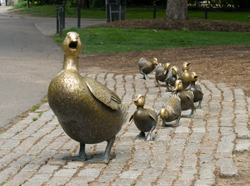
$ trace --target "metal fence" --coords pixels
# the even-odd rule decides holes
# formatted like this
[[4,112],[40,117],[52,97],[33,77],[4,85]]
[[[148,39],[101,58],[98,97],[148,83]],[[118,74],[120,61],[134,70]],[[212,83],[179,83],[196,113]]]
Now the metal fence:
[[65,29],[65,12],[67,12],[69,14],[75,14],[77,11],[78,15],[77,24],[78,28],[80,28],[81,20],[81,4],[80,0],[78,0],[78,4],[74,11],[72,12],[70,12],[66,9],[65,2],[64,0],[63,3],[62,7],[59,7],[57,4],[56,10],[57,14],[56,19],[56,29],[57,33],[60,33],[60,37],[62,37],[62,30]]

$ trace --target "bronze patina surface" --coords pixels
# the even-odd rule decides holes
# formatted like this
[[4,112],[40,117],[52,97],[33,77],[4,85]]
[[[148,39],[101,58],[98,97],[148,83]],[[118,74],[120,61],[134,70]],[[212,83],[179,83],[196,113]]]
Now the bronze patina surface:
[[81,76],[78,71],[78,57],[82,50],[82,44],[79,35],[75,32],[68,32],[62,46],[64,54],[64,60],[63,69],[50,83],[48,91],[48,101],[50,106],[57,117],[62,127],[69,137],[81,143],[80,144],[80,150],[78,155],[64,158],[64,159],[85,161],[87,158],[85,151],[85,144],[89,144],[98,143],[104,141],[108,142],[102,161],[107,163],[111,157],[110,152],[112,146],[115,140],[117,134],[120,130],[123,123],[126,122],[127,110],[125,106],[121,103],[121,99],[113,92],[103,85],[95,80],[90,78]]
[[[162,126],[171,126],[175,127],[179,125],[179,121],[181,117],[182,108],[181,107],[181,100],[177,94],[177,92],[182,90],[182,83],[179,83],[177,80],[175,83],[174,91],[170,97],[167,100],[162,107],[160,111],[160,117],[162,120]],[[168,124],[167,123],[167,122],[171,122],[173,121],[176,120],[176,122],[174,125]]]
[[182,66],[182,70],[183,72],[181,76],[181,79],[183,84],[183,88],[184,90],[190,85],[191,81],[191,75],[189,71],[189,68],[191,63],[189,62],[184,62]]
[[152,133],[155,128],[157,124],[158,120],[157,112],[153,109],[148,109],[144,108],[145,102],[145,96],[143,95],[138,95],[136,99],[135,98],[134,103],[137,107],[137,109],[134,113],[130,118],[130,122],[133,118],[135,124],[140,131],[141,131],[138,137],[145,137],[145,132],[148,132],[147,137],[146,135],[145,141],[151,141],[152,137]]
[[203,93],[201,87],[197,84],[198,76],[195,72],[192,72],[191,75],[191,85],[190,90],[193,92],[194,96],[194,103],[199,102],[197,107],[195,108],[197,109],[201,109],[201,105],[203,98]]
[[167,87],[166,92],[171,92],[173,91],[169,88],[175,86],[175,81],[180,78],[181,78],[181,73],[178,67],[174,66],[170,68],[165,81],[166,81],[166,85]]
[[142,74],[144,79],[149,79],[148,74],[152,72],[156,67],[158,65],[158,61],[157,58],[153,58],[153,61],[150,61],[144,58],[141,58],[138,63],[140,73]]
[[164,84],[160,84],[160,82],[165,82],[165,81],[167,77],[167,75],[171,67],[171,64],[170,63],[166,63],[164,67],[161,63],[159,63],[156,68],[155,73],[155,77],[157,85],[157,86],[161,87],[159,86],[166,86],[166,84],[162,85]]
[[181,107],[182,111],[188,110],[191,109],[191,112],[189,116],[186,117],[191,117],[192,119],[193,115],[195,109],[193,99],[194,99],[194,95],[192,91],[190,90],[183,90],[183,87],[182,80],[178,79],[180,80],[176,80],[176,82],[174,90],[177,90],[176,93],[179,97],[181,100]]

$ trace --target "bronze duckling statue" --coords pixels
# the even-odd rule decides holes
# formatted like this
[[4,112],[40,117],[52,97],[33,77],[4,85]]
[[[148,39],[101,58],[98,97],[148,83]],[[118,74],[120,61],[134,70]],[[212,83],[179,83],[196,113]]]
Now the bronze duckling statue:
[[82,46],[79,34],[75,32],[68,32],[62,45],[62,49],[64,53],[64,60],[63,69],[51,82],[48,89],[48,102],[51,108],[57,117],[63,129],[69,137],[81,143],[79,153],[77,156],[66,157],[62,159],[76,161],[83,161],[87,160],[87,156],[85,152],[85,144],[93,144],[108,141],[104,155],[100,161],[106,163],[111,159],[110,150],[116,138],[116,135],[120,130],[122,126],[126,121],[127,117],[127,108],[122,103],[120,98],[116,94],[100,83],[91,78],[80,76],[78,69],[78,57],[82,50]]
[[148,132],[147,137],[146,135],[145,141],[151,141],[152,137],[152,133],[155,128],[157,124],[158,120],[157,112],[156,111],[152,109],[148,109],[144,108],[145,102],[145,96],[143,95],[138,95],[136,99],[135,98],[134,103],[137,107],[137,109],[132,116],[131,116],[129,121],[131,121],[133,119],[135,124],[140,131],[141,131],[138,137],[145,137],[145,132]]
[[162,126],[169,126],[165,123],[168,122],[170,122],[176,120],[176,123],[173,125],[171,126],[175,127],[179,125],[179,120],[180,122],[182,108],[181,107],[181,100],[177,94],[176,95],[177,91],[182,91],[182,85],[177,82],[179,81],[176,81],[176,85],[174,88],[175,92],[169,97],[167,101],[166,101],[161,109],[159,114],[161,119],[162,119]]
[[199,102],[197,107],[195,108],[197,109],[201,109],[201,103],[203,99],[203,93],[201,87],[197,84],[198,76],[195,72],[192,72],[191,75],[191,85],[190,90],[193,92],[194,96],[194,100],[195,104],[197,102]]
[[189,87],[191,83],[191,75],[189,71],[189,68],[191,63],[189,62],[184,62],[182,66],[182,70],[183,72],[181,76],[181,78],[183,85],[183,89],[186,90],[184,89],[188,89],[191,87]]
[[166,88],[166,92],[172,92],[172,89],[171,91],[170,86],[173,87],[175,86],[175,81],[179,79],[180,77],[181,79],[181,73],[178,67],[174,66],[170,68],[168,74],[167,73],[167,78],[165,79],[167,90]]
[[152,72],[156,67],[158,65],[158,61],[157,58],[153,58],[153,61],[152,62],[144,58],[141,58],[138,63],[140,73],[142,74],[144,79],[149,79],[148,74]]
[[[180,80],[176,80],[176,85],[174,85],[179,87],[180,88],[175,88],[175,92],[173,93],[176,93],[179,97],[181,100],[181,107],[182,111],[188,110],[191,109],[191,112],[189,116],[186,117],[192,118],[193,116],[194,111],[195,109],[193,99],[194,101],[194,95],[192,91],[190,90],[183,90],[183,87],[182,80],[178,79]],[[184,117],[183,115],[182,117]]]
[[166,86],[159,83],[161,82],[158,81],[164,82],[165,82],[165,81],[167,77],[167,75],[171,67],[171,64],[170,63],[166,63],[165,66],[162,66],[162,64],[157,65],[155,72],[155,77],[157,85],[157,86],[161,87],[159,86]]

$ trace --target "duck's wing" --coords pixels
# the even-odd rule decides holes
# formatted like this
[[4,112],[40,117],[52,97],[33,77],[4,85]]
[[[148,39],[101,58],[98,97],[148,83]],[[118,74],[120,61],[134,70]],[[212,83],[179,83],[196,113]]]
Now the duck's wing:
[[113,92],[105,86],[99,82],[91,78],[85,78],[86,84],[89,90],[96,99],[97,99],[107,106],[114,110],[119,110],[121,102],[121,99]]

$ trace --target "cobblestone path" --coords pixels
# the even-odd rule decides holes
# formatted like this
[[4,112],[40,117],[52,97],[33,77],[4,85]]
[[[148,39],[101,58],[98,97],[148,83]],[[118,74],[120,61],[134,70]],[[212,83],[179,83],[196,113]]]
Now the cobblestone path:
[[[246,97],[241,89],[231,89],[222,83],[216,84],[204,79],[200,84],[204,93],[204,99],[202,103],[202,109],[197,109],[194,118],[181,118],[179,126],[175,128],[171,127],[161,127],[161,118],[153,135],[153,141],[149,142],[135,138],[140,133],[133,122],[124,125],[118,135],[112,150],[113,159],[107,164],[92,164],[88,162],[74,162],[62,160],[62,157],[78,153],[79,143],[72,140],[65,134],[47,103],[43,104],[38,110],[29,113],[28,117],[17,123],[0,135],[0,184],[7,186],[19,186],[61,185],[72,186],[80,185],[99,186],[109,185],[116,186],[127,186],[131,185],[142,186],[152,185],[197,186],[216,185],[216,177],[215,173],[219,171],[220,177],[232,177],[238,175],[238,170],[234,163],[233,151],[250,151],[250,133],[248,125],[250,105],[250,98]],[[165,87],[157,88],[153,76],[147,81],[143,80],[141,74],[131,75],[116,75],[112,73],[105,73],[96,75],[86,75],[96,79],[118,94],[128,106],[129,116],[133,114],[136,108],[132,99],[138,94],[146,94],[146,108],[154,107],[158,111],[170,94],[165,92]],[[89,158],[97,157],[102,155],[106,146],[106,142],[86,146],[86,152]]]

